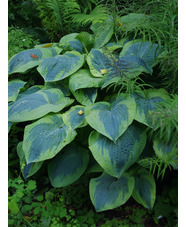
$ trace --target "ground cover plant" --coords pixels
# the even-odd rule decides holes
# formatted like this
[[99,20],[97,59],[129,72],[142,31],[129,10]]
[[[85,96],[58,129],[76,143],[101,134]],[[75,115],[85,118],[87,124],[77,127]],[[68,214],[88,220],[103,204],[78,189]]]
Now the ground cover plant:
[[[139,203],[140,210],[125,210],[127,216],[130,212],[129,219],[135,224],[144,225],[144,217],[152,214],[152,208],[156,214],[154,220],[158,224],[158,205],[175,209],[174,216],[171,210],[164,213],[164,217],[174,217],[168,225],[175,221],[176,202],[171,206],[163,203],[165,195],[156,198],[157,190],[155,177],[164,177],[169,168],[177,171],[177,109],[178,103],[176,90],[172,86],[171,80],[167,85],[161,78],[166,72],[165,61],[171,56],[170,46],[150,28],[151,18],[139,12],[118,16],[116,7],[108,1],[106,7],[111,11],[105,11],[98,20],[93,21],[94,12],[87,16],[80,15],[76,18],[74,13],[74,20],[78,20],[80,24],[92,23],[88,31],[67,34],[62,36],[59,42],[39,44],[12,56],[9,62],[9,125],[10,145],[9,164],[10,190],[9,201],[10,223],[17,225],[36,226],[40,224],[47,226],[62,226],[67,224],[77,226],[97,225],[108,226],[131,226],[130,221],[106,220],[101,223],[98,217],[103,218],[102,213],[125,206],[132,200]],[[77,190],[75,194],[83,192],[90,195],[86,206],[92,209],[89,221],[86,217],[76,218],[78,206],[73,198],[73,203],[77,205],[75,210],[67,204],[66,199],[68,187],[73,194],[74,185]],[[41,192],[37,195],[36,185],[32,180],[28,182],[28,186],[21,178],[13,180],[19,171],[18,164],[24,179],[42,179],[43,184]],[[140,24],[130,23],[131,27],[126,27],[127,21],[134,21],[135,17],[149,25],[141,31]],[[47,196],[44,192],[59,195],[57,199],[46,201]],[[84,185],[86,190],[81,187],[83,179],[87,179]],[[175,73],[172,78],[176,76],[176,66],[172,69]],[[52,216],[46,213],[52,211]],[[175,198],[176,193],[170,194]],[[57,209],[49,210],[52,206]],[[58,189],[51,190],[51,186]],[[16,172],[13,168],[16,164]],[[35,185],[31,189],[30,184]],[[165,203],[171,199],[167,198]],[[98,215],[95,220],[96,211]]]

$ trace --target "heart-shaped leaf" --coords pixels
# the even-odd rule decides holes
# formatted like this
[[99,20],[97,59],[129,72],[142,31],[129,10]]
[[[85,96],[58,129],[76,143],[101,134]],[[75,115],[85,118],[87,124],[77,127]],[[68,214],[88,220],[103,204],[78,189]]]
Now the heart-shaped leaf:
[[16,72],[23,73],[32,68],[40,64],[43,60],[44,59],[58,55],[62,50],[61,48],[55,47],[52,47],[48,48],[36,48],[23,51],[11,57],[11,58],[9,61],[9,74],[16,73]]
[[134,164],[142,152],[145,146],[146,142],[146,134],[145,134],[143,129],[142,129],[137,125],[131,124],[128,128],[116,142],[116,143],[110,140],[106,137],[94,131],[90,134],[89,139],[89,149],[91,150],[92,154],[96,160],[105,171],[109,174],[115,177],[121,177],[121,176],[125,170],[127,170],[130,166]]
[[9,121],[12,122],[20,122],[37,119],[45,115],[50,112],[58,112],[65,107],[69,105],[74,101],[69,98],[64,96],[62,92],[58,89],[50,88],[48,89],[42,89],[28,95],[24,95],[24,96],[13,103],[9,109]]
[[103,173],[100,177],[91,179],[89,187],[90,197],[93,204],[97,212],[113,209],[122,205],[129,199],[132,194],[132,193],[134,186],[134,178],[125,173],[120,179],[115,178],[105,173]]
[[102,51],[104,50],[98,49],[91,49],[90,53],[87,56],[87,62],[89,66],[91,72],[93,76],[98,77],[103,77],[102,71],[100,70],[106,69],[108,72],[110,69],[112,64],[111,63],[111,59]]
[[75,51],[71,51],[73,52],[66,52],[65,54],[49,58],[48,58],[41,62],[37,69],[46,82],[49,81],[56,81],[61,80],[69,76],[78,70],[83,65],[84,61],[84,55],[82,55]]
[[66,35],[62,37],[59,43],[59,46],[66,50],[74,50],[79,52],[82,53],[82,51],[83,47],[81,43],[77,38],[76,40],[76,35],[77,37],[78,33],[72,33],[67,35]]
[[10,101],[14,101],[16,100],[20,90],[20,89],[27,83],[23,81],[18,79],[14,79],[16,80],[13,80],[9,82],[8,83],[8,102]]
[[62,115],[63,120],[65,124],[73,129],[74,129],[86,126],[87,124],[87,122],[85,120],[84,110],[84,106],[82,106],[76,105],[76,106],[69,108],[71,109],[63,114]]
[[25,179],[35,174],[41,167],[43,163],[44,162],[29,163],[28,165],[26,162],[25,155],[23,151],[22,146],[23,142],[20,142],[17,146],[17,153],[19,157],[20,163],[20,167],[22,174]]
[[142,71],[140,72],[144,71],[148,73],[148,72],[152,74],[152,67],[157,64],[158,57],[160,54],[160,47],[159,49],[158,44],[153,44],[150,42],[143,42],[139,40],[132,40],[134,41],[127,42],[124,46],[120,54],[120,58],[125,56],[126,59],[131,57],[132,56],[137,58],[132,61],[137,64],[139,64],[139,66],[143,66],[144,69],[140,69],[139,67],[139,72]]
[[119,95],[114,96],[110,99],[110,103],[106,102],[99,102],[92,105],[86,107],[86,119],[89,125],[97,131],[115,142],[125,131],[127,128],[132,122],[135,116],[136,110],[136,105],[134,99],[130,97],[125,94],[120,93]]
[[50,159],[56,155],[62,148],[68,144],[75,138],[76,134],[76,132],[64,124],[61,114],[55,114],[53,115],[48,115],[33,123],[25,127],[23,145],[23,149],[27,163],[45,161],[43,160]]
[[102,79],[93,77],[89,70],[85,69],[80,69],[82,70],[78,70],[77,72],[70,76],[69,83],[69,87],[70,89],[77,101],[84,105],[89,105],[94,103],[97,96],[97,90],[96,88],[101,86],[102,82]]
[[153,208],[156,196],[156,186],[155,181],[153,175],[148,172],[148,171],[144,169],[141,169],[136,172],[135,173],[133,176],[135,180],[135,184],[132,196],[135,200],[146,208],[151,209]]
[[171,166],[175,169],[178,169],[178,150],[177,146],[174,145],[170,143],[166,144],[158,140],[155,140],[153,143],[153,148],[155,152],[155,153],[162,161],[168,165],[173,165]]
[[136,102],[136,111],[135,120],[136,120],[152,128],[153,127],[152,120],[149,115],[152,110],[156,109],[156,103],[157,103],[168,100],[169,98],[169,96],[167,92],[163,89],[150,89],[146,90],[146,95],[140,94],[135,93],[131,95],[135,100]]
[[63,187],[73,183],[74,182],[78,179],[79,179],[86,169],[88,165],[89,159],[88,150],[80,147],[74,144],[71,144],[66,147],[52,160],[51,161],[48,166],[48,172],[50,181],[53,187]]

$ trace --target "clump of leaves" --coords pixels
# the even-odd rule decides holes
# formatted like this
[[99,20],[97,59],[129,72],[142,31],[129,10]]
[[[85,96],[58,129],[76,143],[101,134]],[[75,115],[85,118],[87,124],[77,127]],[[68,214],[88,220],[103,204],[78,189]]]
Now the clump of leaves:
[[20,52],[21,51],[25,50],[29,48],[33,48],[35,45],[39,44],[39,40],[35,40],[33,39],[33,35],[26,34],[23,30],[23,29],[16,27],[12,26],[8,28],[8,57],[9,59],[14,55]]

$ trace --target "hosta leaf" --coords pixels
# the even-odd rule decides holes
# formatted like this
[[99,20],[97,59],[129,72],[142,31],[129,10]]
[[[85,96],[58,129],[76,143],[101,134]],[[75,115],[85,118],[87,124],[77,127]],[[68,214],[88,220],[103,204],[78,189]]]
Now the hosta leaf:
[[148,172],[148,171],[144,169],[140,169],[133,175],[135,180],[135,184],[134,189],[132,195],[135,200],[146,208],[151,209],[152,209],[155,201],[156,195],[156,186],[155,181],[153,175]]
[[105,173],[103,173],[100,177],[91,179],[90,182],[89,187],[90,197],[93,204],[97,212],[113,209],[122,205],[129,199],[132,194],[132,193],[134,186],[134,178],[126,174],[123,174],[120,179],[117,179]]
[[71,93],[69,89],[68,82],[68,78],[60,81],[52,82],[47,82],[45,83],[45,87],[50,88],[57,88],[61,90],[65,97],[66,96],[70,96]]
[[52,159],[48,166],[48,172],[50,181],[53,187],[63,187],[73,183],[74,182],[78,179],[79,179],[86,169],[88,165],[89,159],[88,150],[80,147],[76,145],[73,143],[64,148],[53,160]]
[[149,89],[147,90],[146,91],[146,96],[144,95],[135,93],[131,95],[134,98],[136,102],[136,113],[135,120],[136,120],[152,128],[152,119],[150,119],[149,114],[152,110],[156,109],[156,103],[157,103],[168,100],[169,98],[168,93],[163,89]]
[[93,36],[87,32],[83,32],[79,33],[76,37],[76,39],[78,39],[84,47],[85,47],[92,44],[93,42]]
[[33,123],[25,127],[23,145],[23,149],[27,163],[45,161],[43,160],[50,159],[56,155],[62,148],[68,144],[75,138],[76,134],[76,132],[64,124],[61,114],[55,114],[53,115],[48,115]]
[[73,129],[74,129],[86,126],[87,124],[87,122],[85,120],[84,110],[84,106],[81,106],[77,105],[75,106],[70,108],[70,110],[66,112],[62,115],[63,120],[65,124]]
[[107,47],[108,51],[113,52],[115,50],[119,49],[123,47],[123,45],[113,42],[109,42],[111,43],[106,44],[106,49]]
[[121,93],[121,94],[113,96],[110,100],[110,103],[106,102],[99,102],[89,106],[86,109],[86,119],[89,125],[97,131],[115,142],[125,131],[127,128],[132,122],[135,116],[136,110],[136,105],[134,99],[126,95]]
[[18,95],[17,100],[21,98],[34,93],[38,91],[43,89],[45,87],[42,85],[35,85],[29,88],[25,91],[24,92],[20,92]]
[[[139,64],[140,61],[142,66],[142,61],[146,72],[152,73],[152,68],[157,62],[158,56],[160,53],[160,48],[158,48],[158,44],[153,44],[150,42],[143,42],[143,43],[139,40],[134,40],[136,41],[131,41],[126,43],[123,48],[120,54],[120,58],[125,56],[126,59],[132,56],[134,56],[137,58],[132,61],[137,64]],[[141,70],[141,72],[143,71],[145,70]],[[140,72],[140,69],[139,70]]]
[[134,164],[142,152],[145,146],[146,140],[146,136],[144,132],[141,128],[137,126],[132,124],[128,128],[122,135],[115,143],[106,137],[94,131],[90,134],[89,139],[89,149],[91,150],[92,154],[96,160],[105,171],[111,175],[120,178],[123,173],[126,170],[133,164]]
[[48,89],[42,89],[36,92],[32,93],[28,95],[25,95],[21,98],[20,98],[16,101],[14,103],[10,108],[8,114],[9,112],[9,121],[14,122],[20,122],[37,119],[45,115],[50,112],[58,112],[65,107],[69,105],[74,101],[69,98],[64,96],[62,92],[58,89],[50,88]]
[[82,89],[79,89],[74,92],[73,90],[72,93],[78,102],[83,105],[87,106],[93,104],[95,102],[97,95],[97,88],[86,88]]
[[16,72],[23,73],[32,68],[40,64],[43,60],[44,59],[58,55],[58,54],[63,50],[57,47],[51,47],[49,48],[36,48],[23,51],[11,57],[11,58],[9,61],[9,74],[16,73]]
[[103,51],[103,50],[96,49],[92,49],[88,55],[87,58],[87,62],[89,66],[91,72],[93,76],[98,77],[103,77],[101,70],[106,69],[109,71],[111,66],[111,61],[107,55]]
[[172,144],[171,143],[167,144],[165,144],[162,142],[158,140],[155,140],[153,143],[153,148],[155,152],[156,155],[165,163],[169,165],[172,165],[174,169],[178,169],[178,148]]
[[14,79],[16,80],[13,80],[9,82],[8,83],[8,102],[10,101],[14,101],[16,100],[20,90],[20,89],[27,83],[23,81],[18,79]]
[[77,38],[76,40],[76,35],[77,37],[78,33],[72,33],[67,35],[66,35],[62,37],[59,43],[59,46],[66,50],[75,50],[81,53],[82,53],[82,51],[83,47],[81,43]]
[[114,32],[114,27],[112,23],[107,23],[107,25],[106,23],[104,27],[103,25],[101,32],[100,31],[99,35],[95,38],[94,45],[95,50],[96,48],[100,48],[101,47],[107,43],[108,43],[112,36]]
[[70,77],[69,82],[69,86],[71,91],[75,91],[79,89],[86,88],[96,87],[100,87],[102,83],[102,79],[101,78],[97,78],[93,77],[89,70],[85,69],[80,69],[72,75]]
[[37,69],[38,71],[42,76],[46,82],[51,81],[56,81],[61,80],[69,76],[78,70],[83,65],[84,61],[84,55],[80,55],[78,52],[74,51],[70,52],[67,52],[63,55],[61,55],[45,59],[38,67]]
[[119,22],[121,23],[120,30],[124,31],[124,32],[128,31],[132,31],[133,29],[140,28],[138,27],[144,28],[144,26],[149,26],[148,23],[150,21],[150,17],[149,15],[133,13],[129,13],[128,15],[123,16],[119,18]]
[[43,163],[44,162],[29,163],[28,165],[26,162],[25,155],[23,151],[22,146],[23,142],[20,142],[17,146],[17,153],[19,157],[20,163],[20,167],[22,174],[25,179],[31,176],[37,172],[41,167]]

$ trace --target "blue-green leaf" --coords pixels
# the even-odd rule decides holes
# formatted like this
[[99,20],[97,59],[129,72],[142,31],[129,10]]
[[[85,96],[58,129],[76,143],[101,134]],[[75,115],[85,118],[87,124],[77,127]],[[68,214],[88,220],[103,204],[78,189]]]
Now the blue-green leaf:
[[64,148],[49,164],[48,167],[48,172],[50,181],[53,187],[63,187],[73,183],[74,182],[78,179],[79,179],[86,169],[88,165],[89,159],[88,150],[80,147],[76,145],[73,143]]
[[43,60],[44,59],[57,55],[63,50],[57,47],[52,47],[50,48],[36,48],[23,51],[11,57],[11,58],[9,61],[9,74],[16,73],[16,72],[23,73],[32,68],[40,64]]
[[126,95],[121,93],[121,94],[113,96],[109,101],[110,101],[110,103],[106,102],[99,102],[92,105],[86,107],[86,119],[89,125],[97,131],[115,142],[125,131],[127,128],[132,122],[135,116],[136,110],[136,105],[134,99]]
[[146,208],[151,209],[153,208],[156,196],[156,186],[154,178],[152,174],[150,174],[150,172],[144,169],[139,169],[141,170],[137,170],[135,174],[133,175],[135,180],[135,184],[132,196],[135,200]]
[[104,50],[98,49],[91,49],[91,50],[87,57],[87,62],[89,66],[91,72],[93,76],[98,77],[103,77],[104,74],[103,71],[109,71],[111,66],[111,61],[107,55],[102,51]]
[[162,142],[158,140],[155,140],[153,143],[153,148],[155,152],[155,153],[162,161],[168,165],[172,165],[172,166],[174,169],[178,169],[178,150],[177,146],[174,145],[170,143],[169,144],[165,144]]
[[163,89],[149,89],[147,90],[145,95],[135,93],[131,95],[135,100],[136,102],[136,111],[135,120],[136,120],[152,128],[153,127],[152,120],[151,118],[150,120],[150,111],[156,109],[156,103],[157,103],[168,100],[169,98],[169,96],[167,92]]
[[8,83],[8,102],[10,101],[14,101],[16,100],[20,90],[20,89],[27,83],[23,81],[18,79],[14,79],[16,80],[13,80],[9,82]]
[[17,146],[17,153],[19,157],[20,163],[20,167],[22,174],[25,179],[35,174],[41,167],[43,163],[44,162],[29,163],[28,165],[25,158],[25,155],[23,151],[22,146],[23,142],[20,142]]
[[48,115],[33,123],[25,127],[23,145],[23,149],[27,163],[45,161],[43,160],[50,159],[56,155],[62,148],[68,144],[75,138],[76,134],[76,132],[64,124],[61,114],[55,114],[53,115]]
[[[140,75],[138,74],[143,71],[152,74],[152,68],[157,62],[158,57],[160,54],[160,49],[158,46],[158,44],[153,44],[150,42],[142,42],[139,40],[132,40],[134,41],[127,42],[124,46],[120,54],[120,58],[125,57],[126,62],[127,60],[131,63],[133,62],[134,64],[139,65],[138,71],[136,75]],[[132,71],[134,70],[132,66]],[[130,75],[133,77],[134,77],[134,75]],[[130,59],[132,56],[132,60]]]
[[73,33],[66,35],[62,37],[59,43],[59,46],[66,50],[74,50],[79,52],[82,53],[83,47],[81,43],[77,38],[76,40],[76,36],[79,34],[77,33]]
[[69,78],[65,79],[64,79],[60,81],[52,82],[46,82],[45,85],[46,88],[57,88],[61,90],[65,97],[66,96],[70,96],[71,93],[69,89],[68,82],[69,82],[68,79]]
[[87,122],[85,120],[84,110],[84,106],[77,105],[72,107],[71,106],[70,110],[69,110],[63,114],[62,115],[63,120],[65,124],[73,129],[74,129],[86,126],[87,124]]
[[93,77],[89,70],[85,69],[81,69],[77,71],[77,72],[70,76],[69,83],[69,87],[70,89],[77,101],[84,105],[88,105],[94,103],[97,95],[97,89],[94,88],[100,87],[102,83],[102,79]]
[[106,137],[94,131],[90,134],[89,139],[89,149],[91,150],[92,154],[96,160],[105,171],[109,174],[115,177],[121,177],[121,176],[125,170],[127,170],[130,166],[134,164],[142,152],[145,146],[146,142],[146,134],[145,134],[143,129],[142,129],[137,125],[132,124],[128,128],[122,135],[115,143]]
[[50,112],[58,112],[64,108],[65,107],[69,105],[74,101],[69,98],[64,96],[62,92],[58,89],[51,88],[47,89],[42,89],[36,92],[32,93],[28,95],[25,95],[21,98],[20,98],[16,101],[14,103],[9,109],[9,121],[14,122],[20,122],[37,119],[45,115]]
[[105,173],[103,173],[100,177],[91,179],[89,187],[90,197],[93,204],[97,212],[113,209],[122,205],[129,199],[132,194],[132,193],[134,186],[134,178],[125,173],[120,179],[117,179]]
[[37,69],[46,82],[51,81],[56,81],[61,80],[69,76],[78,70],[83,65],[84,61],[84,55],[82,55],[75,51],[70,51],[72,52],[66,52],[65,54],[49,58],[48,58],[41,62]]

